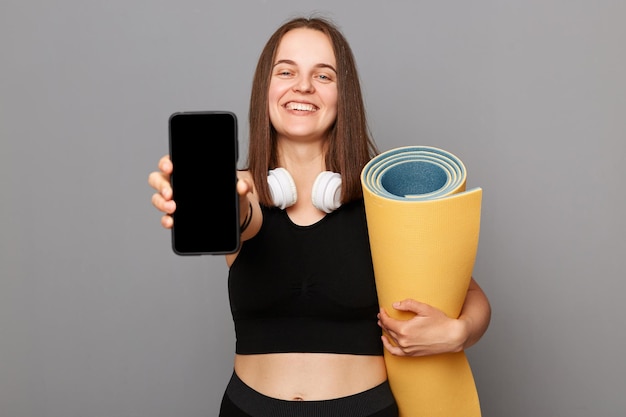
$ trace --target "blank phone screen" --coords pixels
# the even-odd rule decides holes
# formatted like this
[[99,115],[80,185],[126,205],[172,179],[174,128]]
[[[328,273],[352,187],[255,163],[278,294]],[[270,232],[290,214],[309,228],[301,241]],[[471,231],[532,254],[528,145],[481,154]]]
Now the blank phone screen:
[[169,121],[170,137],[170,155],[173,165],[173,171],[171,179],[176,210],[173,215],[172,244],[174,252],[181,255],[218,254],[235,252],[239,246],[239,221],[238,196],[236,192],[237,172],[237,121],[235,115],[229,112],[195,112],[191,113],[177,113],[171,116]]

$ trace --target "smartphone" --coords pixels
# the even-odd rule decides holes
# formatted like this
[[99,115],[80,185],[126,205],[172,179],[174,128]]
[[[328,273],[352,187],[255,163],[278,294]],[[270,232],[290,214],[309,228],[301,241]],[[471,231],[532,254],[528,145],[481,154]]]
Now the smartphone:
[[237,121],[235,114],[227,111],[207,111],[203,112],[181,112],[172,114],[169,119],[169,146],[173,169],[171,180],[176,210],[173,215],[174,223],[172,230],[172,249],[178,255],[226,254],[236,252],[240,244],[239,221],[239,198],[236,191],[238,150]]

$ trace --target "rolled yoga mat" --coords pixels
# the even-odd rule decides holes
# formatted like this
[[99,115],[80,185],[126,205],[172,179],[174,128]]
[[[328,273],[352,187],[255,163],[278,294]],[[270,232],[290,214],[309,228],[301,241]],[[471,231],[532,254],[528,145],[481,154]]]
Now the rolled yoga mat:
[[[450,317],[457,318],[462,308],[470,281],[478,246],[482,191],[479,187],[465,192],[466,171],[462,162],[455,156],[443,150],[431,147],[412,146],[393,149],[374,157],[364,168],[361,175],[372,256],[380,305],[394,318],[404,320],[415,316],[411,313],[397,311],[391,306],[395,302],[410,298],[429,304],[441,310]],[[471,370],[464,352],[412,358],[394,356],[385,350],[385,359],[390,385],[398,403],[401,417],[477,417],[481,415],[479,401]]]

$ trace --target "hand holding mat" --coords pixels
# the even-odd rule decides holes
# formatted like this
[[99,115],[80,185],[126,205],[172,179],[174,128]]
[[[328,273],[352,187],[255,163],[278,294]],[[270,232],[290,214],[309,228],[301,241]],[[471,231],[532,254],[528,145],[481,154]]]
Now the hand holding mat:
[[[478,245],[482,191],[479,187],[465,192],[466,171],[462,162],[455,156],[438,148],[419,146],[392,149],[375,157],[364,167],[361,175],[373,263],[380,305],[395,319],[408,319],[407,314],[395,311],[392,306],[394,302],[410,298],[429,304],[443,311],[448,317],[457,318],[462,308],[470,281]],[[481,415],[477,392],[469,364],[463,352],[412,358],[394,356],[385,350],[385,358],[390,384],[399,406],[401,417],[477,417]]]

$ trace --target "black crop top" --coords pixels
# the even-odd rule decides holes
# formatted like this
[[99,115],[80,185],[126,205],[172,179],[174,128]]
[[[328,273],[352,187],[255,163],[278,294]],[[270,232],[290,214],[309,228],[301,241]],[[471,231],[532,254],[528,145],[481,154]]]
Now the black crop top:
[[229,273],[229,294],[236,335],[236,353],[241,354],[300,352],[382,355],[381,331],[377,324],[378,305],[363,202],[359,200],[344,205],[313,225],[301,226],[294,224],[283,209],[262,207],[263,223],[258,235],[244,243]]

